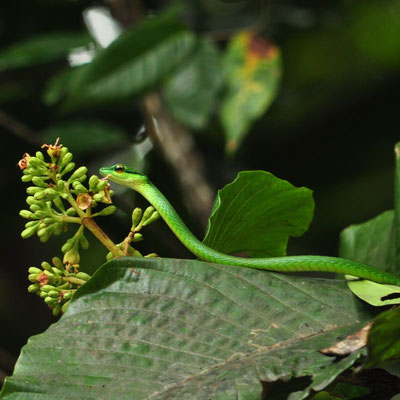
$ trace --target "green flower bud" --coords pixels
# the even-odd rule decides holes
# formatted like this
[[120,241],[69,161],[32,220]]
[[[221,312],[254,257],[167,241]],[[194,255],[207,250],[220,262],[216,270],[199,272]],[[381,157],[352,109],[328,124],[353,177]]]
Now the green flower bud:
[[63,270],[61,270],[55,267],[52,268],[52,269],[55,274],[59,276],[64,276],[64,274]]
[[76,210],[72,207],[70,208],[66,211],[66,215],[68,216],[72,216],[76,215]]
[[34,214],[30,211],[26,210],[21,210],[19,213],[20,216],[27,219],[31,219],[34,218]]
[[158,258],[158,255],[155,253],[151,253],[147,255],[146,254],[145,258]]
[[[35,176],[32,178],[32,182],[34,183],[34,185],[44,188],[47,188],[48,186],[46,182],[41,178],[37,176]],[[31,194],[30,192],[29,194]]]
[[60,149],[60,154],[59,159],[62,160],[68,152],[68,148],[66,147],[62,147],[61,151]]
[[31,186],[26,189],[27,194],[32,195],[33,195],[39,192],[42,192],[44,189],[40,187],[35,186]]
[[79,177],[78,180],[78,181],[82,183],[83,182],[87,179],[87,175],[83,175]]
[[57,236],[61,234],[63,232],[64,224],[59,222],[58,222],[53,225],[54,229],[53,234]]
[[139,233],[135,233],[132,240],[134,242],[138,242],[143,240],[143,235]]
[[38,292],[40,288],[40,284],[39,283],[35,283],[28,286],[28,292],[33,293],[34,293]]
[[38,228],[37,234],[41,241],[46,242],[51,235],[53,230],[54,230],[54,227],[52,225],[45,228],[39,229]]
[[156,211],[154,211],[150,218],[149,218],[143,222],[143,226],[146,226],[155,221],[159,219],[160,217],[159,213]]
[[82,235],[80,237],[80,247],[81,245],[82,249],[86,249],[85,250],[89,248],[89,243],[85,236],[84,236],[82,232]]
[[87,281],[91,278],[91,276],[84,272],[78,272],[75,276],[80,279]]
[[66,183],[65,181],[60,179],[61,180],[58,180],[57,184],[57,188],[59,191],[63,191],[65,188],[65,183]]
[[68,301],[62,305],[61,310],[62,313],[65,313],[70,303],[70,301]]
[[64,266],[60,258],[56,257],[53,257],[52,260],[53,265],[57,268],[61,270],[64,270]]
[[28,270],[29,273],[32,274],[41,274],[42,272],[43,271],[36,267],[30,267]]
[[39,205],[33,204],[30,206],[31,211],[35,213],[36,212],[42,209],[41,208]]
[[72,174],[68,180],[70,182],[71,182],[78,179],[82,176],[86,174],[87,172],[87,168],[85,166],[81,166]]
[[141,218],[143,214],[142,211],[142,209],[137,207],[137,208],[134,209],[132,213],[132,229],[133,229],[137,226],[140,221]]
[[67,240],[64,244],[61,249],[62,252],[65,253],[71,249],[74,245],[75,240],[72,238],[71,238]]
[[48,216],[48,212],[40,210],[36,211],[35,211],[34,215],[38,218],[41,219],[46,218]]
[[72,297],[74,293],[75,292],[69,291],[71,292],[67,292],[63,294],[63,300],[70,300]]
[[41,290],[46,292],[55,291],[56,289],[57,288],[52,285],[45,285],[41,287]]
[[52,310],[52,314],[55,316],[59,315],[62,309],[62,307],[61,303],[57,303],[59,304],[56,304]]
[[28,175],[23,175],[21,178],[22,182],[27,182],[31,181],[33,176],[30,174],[26,174]]
[[47,225],[49,225],[53,223],[54,223],[54,218],[50,217],[47,217],[43,219],[42,222]]
[[56,209],[60,210],[61,212],[65,212],[65,210],[62,200],[59,198],[61,197],[57,197],[53,199],[53,201],[54,205],[58,208]]
[[26,202],[28,205],[37,204],[41,204],[36,200],[35,200],[33,196],[27,196],[26,201]]
[[28,280],[33,283],[37,283],[37,279],[36,278],[40,275],[38,274],[29,274],[28,276]]
[[106,207],[98,213],[96,214],[99,216],[107,216],[112,214],[116,211],[116,207],[114,206],[110,206]]
[[86,193],[89,191],[78,181],[74,181],[72,186],[77,194],[82,193]]
[[73,162],[71,162],[67,164],[63,170],[62,175],[63,175],[70,172],[75,168],[75,163]]
[[35,155],[36,157],[37,158],[42,161],[44,161],[44,156],[42,152],[38,151],[37,151]]
[[48,262],[44,261],[41,264],[42,268],[47,271],[50,272],[52,272],[52,267]]
[[21,232],[21,237],[24,239],[29,238],[31,236],[36,233],[37,228],[36,226],[32,226],[27,228]]
[[109,261],[114,258],[114,256],[110,251],[108,254],[107,252],[106,259],[108,261]]
[[46,200],[53,200],[55,198],[60,196],[60,193],[57,191],[51,188],[47,188],[49,189],[45,189],[43,193]]
[[44,166],[46,166],[47,169],[47,165],[44,162],[44,158],[42,154],[43,160],[39,157],[35,157],[35,156],[30,157],[29,162],[29,167],[37,168],[41,168]]
[[42,191],[36,192],[34,195],[34,199],[38,201],[43,200],[45,196],[44,191],[43,189]]
[[103,196],[102,194],[98,193],[94,195],[93,198],[96,202],[102,202],[104,197]]
[[48,292],[48,296],[54,298],[58,298],[60,297],[60,293],[59,292],[55,290],[52,290]]
[[69,198],[69,194],[67,193],[63,193],[62,192],[61,197],[66,200]]
[[89,185],[90,189],[95,189],[99,182],[99,179],[96,175],[92,175],[89,180]]
[[41,291],[40,290],[39,296],[42,298],[46,298],[47,296],[47,292]]
[[99,180],[99,181],[96,187],[96,191],[100,191],[105,189],[107,187],[108,183],[108,181],[106,180]]
[[80,256],[78,250],[74,247],[73,247],[65,253],[63,260],[64,264],[71,264],[69,265],[79,264],[80,258]]
[[34,226],[38,226],[39,222],[40,221],[30,221],[26,223],[25,226],[27,228]]
[[46,304],[48,304],[50,306],[55,306],[57,304],[58,300],[58,299],[50,297],[51,296],[47,296],[44,300]]
[[155,208],[151,206],[147,207],[143,214],[142,222],[143,220],[143,222],[147,220],[147,219],[151,217],[155,210]]
[[[68,152],[63,155],[60,163],[60,167],[62,168],[66,166],[72,161],[73,157],[72,153]],[[64,150],[65,148],[61,149]]]

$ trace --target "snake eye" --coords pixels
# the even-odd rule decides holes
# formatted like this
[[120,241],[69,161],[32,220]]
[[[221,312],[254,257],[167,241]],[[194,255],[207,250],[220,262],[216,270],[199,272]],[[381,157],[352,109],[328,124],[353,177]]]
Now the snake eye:
[[125,168],[124,165],[120,164],[118,164],[114,167],[114,171],[120,173],[121,173],[125,172]]

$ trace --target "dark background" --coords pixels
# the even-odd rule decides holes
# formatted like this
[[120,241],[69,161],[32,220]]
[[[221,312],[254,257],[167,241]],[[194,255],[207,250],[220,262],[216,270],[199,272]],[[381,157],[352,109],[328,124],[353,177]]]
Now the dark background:
[[[224,152],[224,139],[219,125],[215,120],[205,130],[194,135],[197,150],[204,159],[206,178],[214,191],[233,180],[239,170],[265,169],[297,186],[313,189],[316,206],[314,219],[309,231],[304,237],[291,240],[288,253],[337,255],[339,232],[348,225],[360,223],[393,206],[393,146],[399,138],[400,42],[400,4],[397,0],[331,1],[327,5],[317,1],[286,1],[267,2],[263,34],[281,48],[283,62],[283,77],[278,97],[265,115],[256,122],[234,158],[227,159]],[[69,118],[58,114],[55,108],[47,107],[42,100],[42,91],[50,75],[57,71],[63,62],[58,61],[32,67],[0,72],[0,112],[25,125],[29,136],[19,135],[1,115],[0,121],[1,155],[1,191],[0,344],[0,376],[11,373],[16,358],[29,336],[41,332],[55,320],[41,299],[27,292],[27,268],[57,255],[63,239],[53,240],[43,246],[36,237],[24,241],[19,237],[25,223],[17,213],[25,207],[25,184],[20,181],[20,172],[16,165],[24,152],[33,153],[40,147],[32,142],[40,139],[40,132],[54,122],[62,122]],[[0,49],[40,33],[59,31],[83,31],[81,12],[94,2],[33,0],[29,2],[3,1],[0,5]],[[148,170],[152,179],[172,201],[193,230],[201,237],[204,228],[189,209],[184,207],[176,177],[157,148],[147,155]],[[134,143],[143,120],[138,106],[77,113],[117,124],[127,130],[129,143]],[[149,229],[148,239],[139,248],[145,252],[157,251],[161,256],[190,257],[160,221]],[[204,0],[204,16],[192,22],[195,29],[215,35],[222,31],[225,35],[241,24],[245,27],[249,22],[234,16],[217,19]],[[129,216],[122,214],[101,225],[114,240],[122,239],[128,227]],[[94,242],[82,263],[89,272],[103,263],[104,252]],[[108,156],[111,144],[94,155],[78,157],[78,162],[92,167],[91,173],[96,173],[94,159]],[[141,10],[157,10],[164,2],[144,2]],[[128,211],[133,204],[133,198],[127,198],[121,206]],[[36,133],[30,140],[29,132]],[[223,39],[218,42],[223,49]]]

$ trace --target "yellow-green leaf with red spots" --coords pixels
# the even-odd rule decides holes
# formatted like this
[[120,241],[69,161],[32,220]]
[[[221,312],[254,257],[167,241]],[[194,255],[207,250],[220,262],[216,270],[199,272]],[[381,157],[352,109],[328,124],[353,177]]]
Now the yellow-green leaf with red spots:
[[228,45],[224,59],[223,66],[227,82],[227,88],[220,112],[220,117],[226,136],[226,149],[230,154],[236,151],[244,137],[248,132],[253,122],[264,114],[276,96],[281,73],[280,53],[278,48],[266,40],[249,32],[242,32],[232,38]]

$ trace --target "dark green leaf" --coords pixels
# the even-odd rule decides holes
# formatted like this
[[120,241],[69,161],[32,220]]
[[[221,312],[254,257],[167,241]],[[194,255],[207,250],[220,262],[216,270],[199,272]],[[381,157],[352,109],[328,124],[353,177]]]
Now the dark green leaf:
[[311,190],[303,187],[299,188],[264,171],[245,171],[239,173],[234,182],[227,185],[218,192],[205,237],[204,243],[214,249],[227,254],[242,252],[254,257],[269,257],[286,255],[286,249],[289,236],[300,236],[307,230],[313,216],[314,204]]
[[48,127],[43,133],[45,143],[54,143],[59,136],[61,143],[73,150],[75,155],[79,155],[91,153],[101,152],[107,149],[120,147],[127,142],[127,135],[122,129],[109,123],[98,121],[72,120]]
[[86,34],[66,32],[58,32],[35,37],[14,44],[8,48],[0,51],[0,70],[10,69],[30,66],[44,63],[65,57],[71,49],[78,47],[87,46],[90,44],[90,37]]
[[380,367],[400,360],[400,308],[396,308],[382,313],[375,319],[369,333],[367,346],[368,350],[368,357],[365,368]]
[[226,147],[228,152],[236,151],[244,137],[248,132],[253,122],[264,114],[276,96],[281,72],[279,49],[263,39],[255,36],[248,32],[244,32],[233,37],[228,47],[223,64],[228,83],[227,92],[222,105],[220,117],[224,128],[227,142]]
[[80,66],[63,70],[60,72],[52,76],[47,83],[43,95],[43,100],[47,105],[52,106],[58,103],[66,96],[69,91],[73,86],[75,81],[79,78],[79,74],[83,73],[84,69],[84,66]]
[[177,21],[177,16],[173,12],[147,19],[139,25],[125,32],[108,47],[99,51],[91,63],[83,68],[83,72],[79,71],[77,78],[71,87],[63,108],[68,110],[83,106],[91,106],[105,104],[125,100],[140,94],[153,87],[169,74],[192,50],[195,42],[195,36]]
[[8,378],[3,388],[2,399],[136,399],[235,399],[240,398],[261,399],[262,381],[272,381],[304,376],[310,377],[310,385],[305,389],[292,394],[291,399],[304,399],[311,390],[321,390],[335,379],[337,375],[354,363],[360,353],[356,353],[337,361],[316,351],[334,343],[363,326],[372,316],[371,311],[361,307],[342,281],[303,278],[236,267],[218,265],[191,260],[122,258],[106,264],[80,289],[65,315],[44,333],[30,338],[17,363],[13,376]]
[[190,128],[199,129],[204,128],[216,106],[216,96],[222,83],[222,78],[220,56],[217,47],[211,42],[203,40],[199,43],[195,52],[181,68],[177,69],[175,73],[167,82],[164,88],[164,98],[169,109],[174,118]]
[[394,236],[394,224],[393,220],[394,216],[394,212],[389,210],[366,222],[356,225],[352,225],[343,230],[340,236],[340,244],[339,253],[341,257],[354,260],[376,266],[389,272],[394,272],[394,251],[395,247]]

